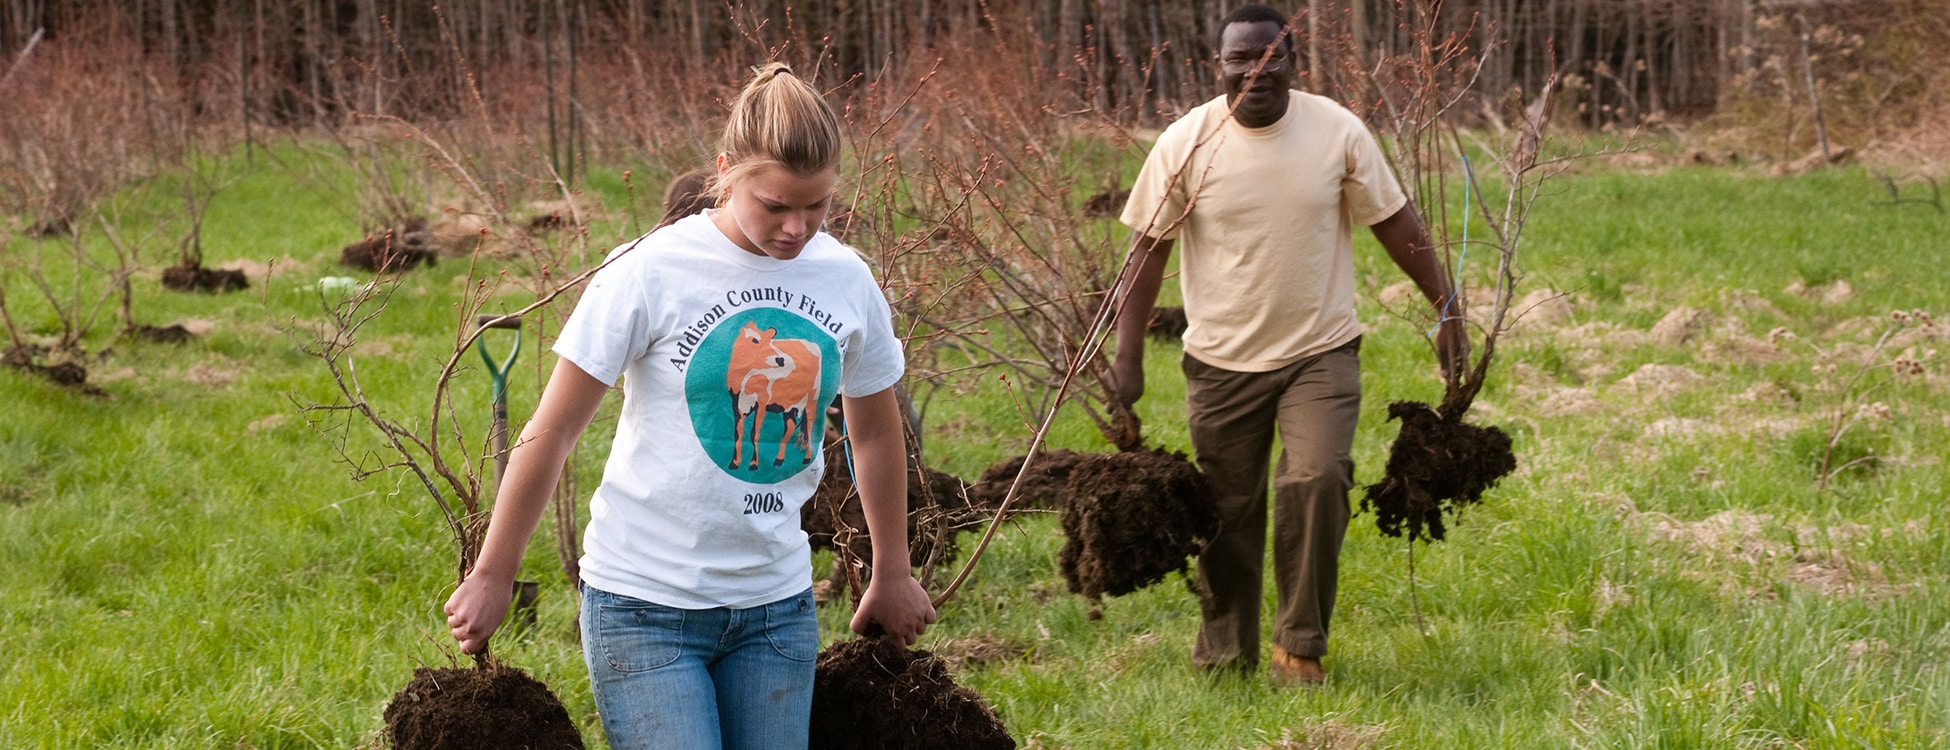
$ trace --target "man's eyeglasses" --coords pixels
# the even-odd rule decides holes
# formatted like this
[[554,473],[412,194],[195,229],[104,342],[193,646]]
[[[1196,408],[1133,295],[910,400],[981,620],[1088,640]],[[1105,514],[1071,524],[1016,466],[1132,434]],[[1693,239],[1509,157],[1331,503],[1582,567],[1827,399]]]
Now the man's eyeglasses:
[[1268,57],[1260,55],[1228,57],[1219,60],[1220,69],[1227,75],[1243,75],[1250,74],[1256,69],[1262,73],[1278,72],[1287,68],[1291,61],[1291,56],[1282,52]]

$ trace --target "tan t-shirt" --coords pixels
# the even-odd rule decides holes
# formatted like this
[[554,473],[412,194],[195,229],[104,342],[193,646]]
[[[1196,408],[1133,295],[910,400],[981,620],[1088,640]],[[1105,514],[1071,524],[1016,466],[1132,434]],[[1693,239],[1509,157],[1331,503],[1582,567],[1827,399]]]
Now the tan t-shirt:
[[1355,316],[1356,290],[1352,259],[1352,225],[1368,226],[1391,216],[1406,203],[1406,196],[1365,123],[1341,105],[1321,96],[1293,91],[1286,116],[1267,128],[1249,129],[1230,119],[1223,95],[1196,108],[1166,129],[1149,153],[1120,221],[1147,236],[1179,240],[1180,281],[1188,323],[1183,339],[1186,353],[1209,365],[1240,372],[1268,372],[1351,341],[1364,330]]

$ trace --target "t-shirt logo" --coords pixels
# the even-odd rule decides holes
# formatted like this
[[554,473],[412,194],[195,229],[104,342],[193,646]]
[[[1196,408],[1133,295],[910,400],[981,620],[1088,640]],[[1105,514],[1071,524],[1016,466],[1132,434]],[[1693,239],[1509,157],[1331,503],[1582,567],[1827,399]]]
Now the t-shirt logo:
[[[705,338],[686,376],[693,425],[708,455],[731,476],[754,483],[771,484],[791,477],[812,463],[820,444],[812,435],[823,435],[825,406],[837,390],[840,362],[833,340],[823,329],[796,315],[777,309],[754,309],[732,316]],[[712,384],[713,373],[722,373],[723,379]]]

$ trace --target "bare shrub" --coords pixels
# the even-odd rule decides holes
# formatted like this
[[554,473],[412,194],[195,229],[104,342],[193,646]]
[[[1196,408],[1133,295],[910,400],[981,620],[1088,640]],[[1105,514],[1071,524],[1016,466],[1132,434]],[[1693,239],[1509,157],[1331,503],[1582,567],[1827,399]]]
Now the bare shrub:
[[140,54],[141,47],[119,14],[110,14],[69,36],[36,44],[12,70],[0,93],[8,105],[0,108],[0,210],[29,217],[40,235],[51,236],[71,230],[95,202],[134,181],[179,162],[187,144],[190,119],[180,101],[181,91],[168,70],[150,71]]

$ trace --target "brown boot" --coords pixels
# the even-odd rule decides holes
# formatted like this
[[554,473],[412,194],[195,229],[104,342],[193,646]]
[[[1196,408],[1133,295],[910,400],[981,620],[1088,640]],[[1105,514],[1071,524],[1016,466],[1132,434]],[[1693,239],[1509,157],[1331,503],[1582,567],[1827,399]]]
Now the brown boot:
[[1278,688],[1318,686],[1326,681],[1326,675],[1321,663],[1317,658],[1297,656],[1288,652],[1276,644],[1272,650],[1272,657],[1269,677],[1273,686]]

